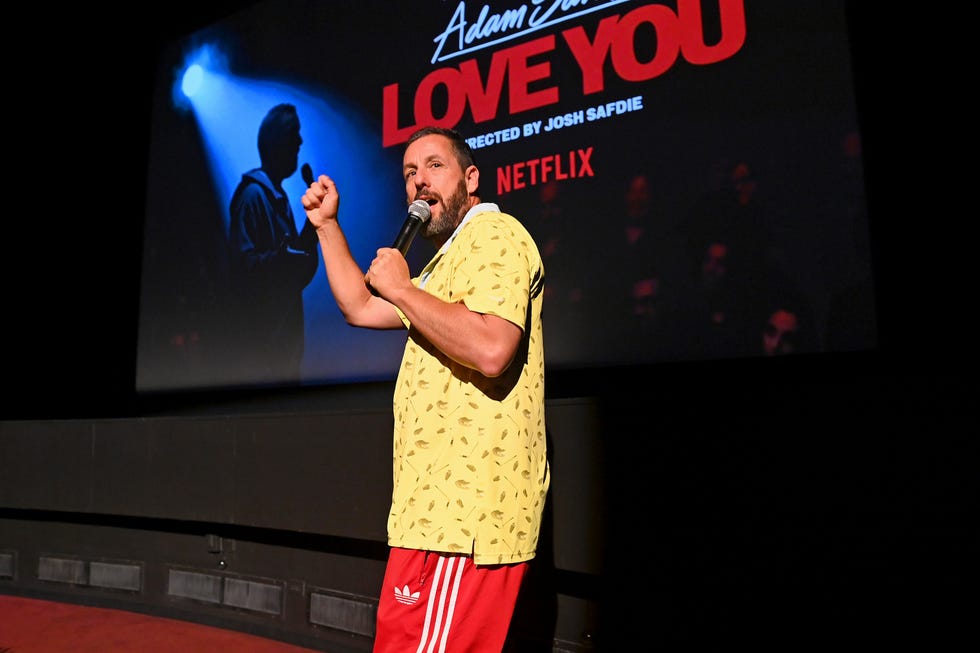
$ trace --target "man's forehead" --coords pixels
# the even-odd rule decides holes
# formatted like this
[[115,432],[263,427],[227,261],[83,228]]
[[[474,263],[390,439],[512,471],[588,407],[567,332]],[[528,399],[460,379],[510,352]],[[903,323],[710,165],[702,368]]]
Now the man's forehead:
[[435,134],[431,134],[420,138],[409,145],[404,154],[403,161],[405,165],[415,165],[419,160],[426,161],[434,159],[447,159],[452,157],[452,148],[449,139],[441,135]]

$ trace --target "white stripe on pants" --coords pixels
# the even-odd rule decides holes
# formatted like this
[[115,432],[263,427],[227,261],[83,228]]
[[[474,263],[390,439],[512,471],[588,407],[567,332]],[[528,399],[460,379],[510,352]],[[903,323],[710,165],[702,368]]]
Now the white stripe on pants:
[[447,640],[451,626],[459,587],[466,558],[461,556],[445,556],[439,555],[435,576],[432,580],[430,592],[426,608],[426,615],[421,637],[416,653],[445,653]]

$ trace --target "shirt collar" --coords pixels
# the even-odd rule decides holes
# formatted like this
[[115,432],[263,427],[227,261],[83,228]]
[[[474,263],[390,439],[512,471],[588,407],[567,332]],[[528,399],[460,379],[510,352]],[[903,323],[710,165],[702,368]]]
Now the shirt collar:
[[496,203],[488,202],[482,202],[470,208],[460,223],[451,235],[439,250],[440,255],[444,253],[467,222],[473,217],[478,214],[486,212],[499,212],[499,208]]
[[465,224],[473,217],[481,213],[488,212],[499,212],[499,208],[497,204],[490,202],[482,202],[470,208],[460,223],[451,235],[426,266],[420,275],[420,279],[419,288],[423,288],[427,282],[430,275],[437,261],[443,256]]

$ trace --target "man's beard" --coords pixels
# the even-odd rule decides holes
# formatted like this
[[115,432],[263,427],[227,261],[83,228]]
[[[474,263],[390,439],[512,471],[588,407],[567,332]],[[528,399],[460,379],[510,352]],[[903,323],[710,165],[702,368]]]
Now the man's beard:
[[439,218],[433,217],[426,224],[425,238],[432,238],[441,235],[444,241],[450,236],[465,215],[468,194],[465,181],[460,181],[454,192],[447,198],[443,200],[443,210]]

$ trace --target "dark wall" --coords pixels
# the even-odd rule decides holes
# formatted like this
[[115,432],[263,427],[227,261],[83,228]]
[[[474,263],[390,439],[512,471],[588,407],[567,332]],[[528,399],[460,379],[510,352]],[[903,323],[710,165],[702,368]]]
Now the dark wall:
[[[391,407],[331,411],[314,401],[286,412],[267,412],[258,407],[227,413],[140,418],[0,421],[0,591],[140,609],[213,622],[236,628],[259,628],[269,636],[299,641],[318,649],[336,651],[331,633],[343,629],[345,610],[316,612],[323,595],[349,597],[354,610],[370,614],[377,602],[387,550],[384,530],[391,490]],[[606,506],[602,504],[601,449],[595,400],[552,401],[548,409],[553,484],[536,573],[527,596],[530,639],[557,638],[577,646],[592,641],[599,601],[597,581],[602,574]],[[232,610],[235,583],[252,583],[251,597],[269,593],[264,610]],[[230,587],[188,597],[182,584],[186,573],[197,579],[191,589],[231,583]],[[347,643],[356,650],[369,650],[369,629]],[[106,580],[105,568],[128,579],[121,587]]]
[[[763,383],[707,365],[701,380],[608,381],[607,390],[590,397],[548,400],[548,424],[554,478],[539,558],[521,623],[531,642],[557,640],[565,651],[620,651],[628,643],[700,647],[737,642],[774,649],[805,634],[806,642],[828,647],[843,639],[872,646],[912,641],[935,644],[965,624],[966,563],[976,542],[969,424],[976,393],[953,376],[902,375],[804,379],[789,373],[784,383]],[[379,593],[385,553],[383,526],[390,487],[390,413],[385,407],[328,410],[311,395],[280,413],[270,405],[209,406],[210,413],[115,419],[9,420],[0,425],[0,591],[138,609],[253,631],[333,652],[332,632],[308,621],[316,597],[340,593],[368,614]],[[260,584],[281,593],[272,616],[174,596],[174,573]],[[90,585],[85,567],[76,582],[43,576],[53,560],[78,564],[136,565],[142,572],[140,585],[127,593]],[[353,651],[368,651],[364,637],[346,641]]]

